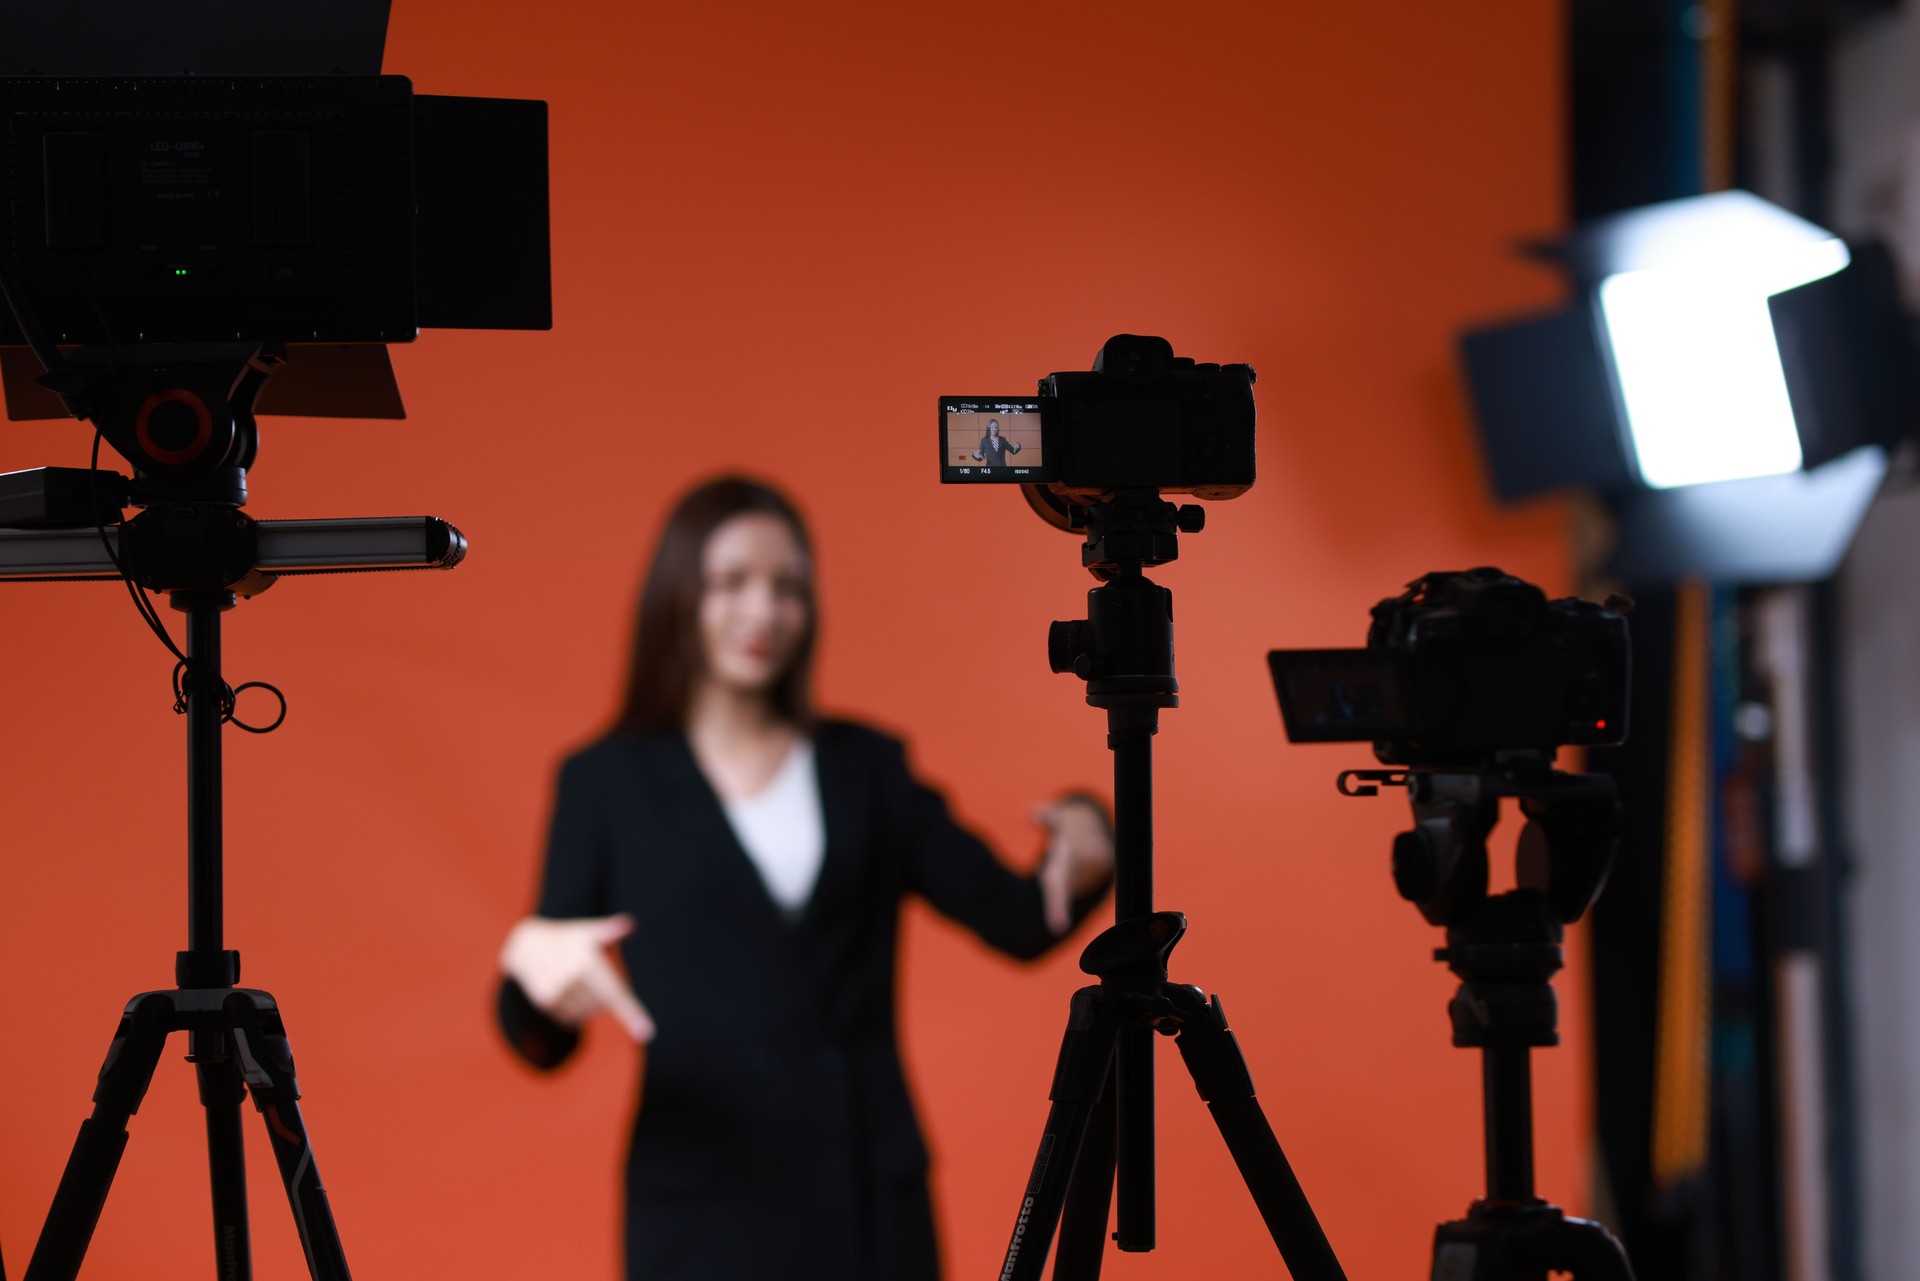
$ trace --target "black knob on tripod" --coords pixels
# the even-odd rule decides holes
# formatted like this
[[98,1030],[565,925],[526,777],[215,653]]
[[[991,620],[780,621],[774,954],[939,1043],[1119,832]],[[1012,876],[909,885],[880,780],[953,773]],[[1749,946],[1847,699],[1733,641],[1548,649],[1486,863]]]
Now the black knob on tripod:
[[1091,643],[1089,624],[1084,620],[1051,622],[1048,638],[1048,657],[1051,671],[1057,674],[1076,672],[1076,664],[1089,650]]

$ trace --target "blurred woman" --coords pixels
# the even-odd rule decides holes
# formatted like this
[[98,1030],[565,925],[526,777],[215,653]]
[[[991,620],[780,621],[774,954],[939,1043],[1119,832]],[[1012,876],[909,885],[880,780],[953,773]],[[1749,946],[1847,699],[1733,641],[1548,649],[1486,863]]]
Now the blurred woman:
[[910,771],[901,741],[857,723],[815,717],[808,687],[818,625],[810,541],[795,507],[772,488],[725,477],[690,491],[671,513],[643,587],[626,701],[614,730],[567,760],[560,771],[538,910],[513,928],[502,951],[501,1023],[512,1046],[536,1067],[555,1068],[573,1052],[586,1020],[609,1011],[645,1049],[642,1102],[634,1119],[626,1176],[626,1250],[629,1281],[920,1280],[938,1276],[924,1146],[900,1066],[895,1017],[896,944],[901,899],[915,893],[998,949],[1022,959],[1041,955],[1093,907],[1112,877],[1112,832],[1103,806],[1079,795],[1043,807],[1049,850],[1035,876],[1013,874]]

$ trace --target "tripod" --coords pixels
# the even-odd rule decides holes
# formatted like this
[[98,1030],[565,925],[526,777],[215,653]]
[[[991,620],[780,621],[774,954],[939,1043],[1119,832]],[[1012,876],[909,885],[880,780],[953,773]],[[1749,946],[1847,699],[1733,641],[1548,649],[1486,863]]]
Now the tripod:
[[[126,578],[166,595],[188,620],[180,689],[188,736],[188,947],[175,958],[176,989],[137,994],[125,1007],[99,1076],[92,1115],[83,1122],[26,1272],[27,1281],[72,1281],[79,1271],[129,1137],[128,1131],[171,1032],[186,1031],[206,1118],[217,1278],[249,1281],[251,1264],[240,1106],[249,1095],[262,1117],[314,1281],[346,1281],[350,1275],[297,1103],[300,1096],[289,1040],[273,996],[239,986],[240,956],[223,943],[222,728],[233,698],[221,675],[221,615],[283,574],[369,569],[450,568],[464,556],[465,541],[454,528],[432,518],[255,522],[240,512],[258,442],[253,400],[281,360],[252,343],[142,348],[69,361],[45,346],[46,380],[94,416],[104,438],[135,464],[133,482],[113,472],[46,469],[10,474],[0,486],[0,508],[36,528],[0,531],[0,580]],[[116,519],[127,500],[146,509],[123,524]]]
[[[1569,1217],[1535,1192],[1529,1050],[1558,1044],[1556,999],[1549,980],[1562,966],[1564,927],[1584,914],[1604,884],[1620,833],[1619,803],[1609,777],[1561,773],[1537,758],[1516,760],[1486,771],[1347,771],[1339,785],[1345,795],[1375,796],[1379,784],[1407,787],[1416,825],[1396,838],[1392,860],[1396,886],[1434,924],[1446,926],[1447,946],[1435,953],[1463,981],[1449,1007],[1455,1046],[1482,1050],[1486,1195],[1473,1203],[1465,1218],[1440,1224],[1435,1233],[1431,1281],[1546,1281],[1549,1271],[1570,1272],[1577,1281],[1633,1281],[1622,1246],[1600,1223]],[[1518,797],[1529,821],[1520,838],[1515,889],[1489,897],[1486,842],[1503,796]]]
[[1056,1279],[1097,1278],[1111,1202],[1117,1209],[1116,1244],[1125,1251],[1150,1251],[1155,1245],[1153,1035],[1172,1036],[1287,1266],[1298,1281],[1344,1281],[1344,1274],[1256,1098],[1250,1075],[1217,998],[1168,979],[1168,957],[1186,930],[1185,916],[1152,907],[1152,740],[1160,709],[1178,705],[1173,668],[1171,592],[1145,578],[1143,570],[1175,559],[1178,532],[1199,532],[1205,515],[1197,505],[1176,509],[1152,489],[1117,491],[1110,501],[1073,512],[1075,525],[1087,531],[1081,559],[1104,584],[1089,591],[1087,619],[1053,624],[1048,638],[1051,666],[1087,681],[1087,703],[1106,711],[1114,760],[1116,876],[1114,925],[1085,948],[1080,967],[1101,982],[1075,992],[1050,1094],[1051,1107],[1000,1274],[1001,1281],[1037,1281],[1057,1226]]

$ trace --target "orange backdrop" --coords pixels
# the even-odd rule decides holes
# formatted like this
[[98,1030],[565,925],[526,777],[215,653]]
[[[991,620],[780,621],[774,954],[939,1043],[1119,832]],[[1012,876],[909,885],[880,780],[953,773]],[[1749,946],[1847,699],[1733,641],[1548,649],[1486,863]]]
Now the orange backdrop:
[[[919,767],[1016,861],[1036,854],[1028,807],[1060,786],[1108,780],[1102,717],[1044,663],[1045,624],[1085,607],[1076,546],[1006,493],[934,483],[935,395],[1029,391],[1040,373],[1083,366],[1112,332],[1164,333],[1184,353],[1258,368],[1261,479],[1158,575],[1177,592],[1182,699],[1158,738],[1159,902],[1193,918],[1175,973],[1223,994],[1275,1126],[1354,1278],[1423,1276],[1433,1222],[1462,1211],[1481,1180],[1477,1060],[1448,1046],[1449,976],[1429,959],[1438,936],[1392,893],[1386,854],[1402,805],[1338,799],[1331,778],[1364,750],[1287,746],[1263,669],[1269,646],[1359,643],[1371,603],[1423,569],[1493,563],[1560,588],[1567,575],[1554,513],[1497,514],[1484,497],[1449,343],[1464,320],[1541,300],[1551,284],[1513,261],[1509,244],[1559,220],[1558,20],[1548,4],[1012,3],[906,6],[397,0],[387,62],[422,91],[543,97],[552,103],[555,317],[551,334],[433,332],[395,357],[412,416],[404,425],[268,420],[251,510],[258,517],[439,513],[469,533],[473,554],[456,573],[291,580],[228,617],[229,677],[278,681],[293,707],[280,733],[228,736],[228,942],[286,1009],[320,1162],[357,1275],[610,1278],[616,1273],[617,1175],[635,1054],[606,1026],[557,1080],[511,1061],[489,1024],[497,942],[531,900],[553,765],[610,714],[640,565],[672,495],[716,468],[748,468],[792,487],[817,528],[824,617],[823,704],[907,732]],[[8,707],[0,779],[9,1050],[0,1060],[0,1241],[22,1267],[124,999],[168,983],[184,933],[183,724],[169,712],[168,662],[116,587],[0,587]],[[951,1276],[995,1270],[1038,1132],[1078,946],[1023,970],[916,908],[904,936],[905,1051],[936,1152],[938,1206]],[[211,1248],[198,1106],[181,1044],[163,1060],[95,1243],[89,1276],[204,1276]],[[1113,1277],[1277,1275],[1257,1217],[1168,1046],[1162,1058],[1162,1252],[1112,1261]],[[1537,1056],[1541,1190],[1579,1207],[1587,1125],[1578,969],[1565,978],[1567,1048]],[[248,1119],[260,1275],[299,1275],[293,1232],[255,1121]],[[0,433],[0,467],[84,463],[88,439],[74,424],[27,424]]]

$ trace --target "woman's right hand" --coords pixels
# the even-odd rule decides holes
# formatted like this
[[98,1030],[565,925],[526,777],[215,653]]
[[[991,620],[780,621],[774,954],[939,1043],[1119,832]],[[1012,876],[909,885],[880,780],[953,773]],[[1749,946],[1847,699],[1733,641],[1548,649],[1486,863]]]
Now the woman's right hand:
[[633,932],[634,920],[625,914],[599,918],[555,919],[529,915],[511,929],[500,954],[501,969],[517,982],[532,1003],[555,1020],[576,1028],[604,1009],[614,1015],[637,1043],[648,1043],[655,1033],[654,1022],[608,954],[607,947]]

